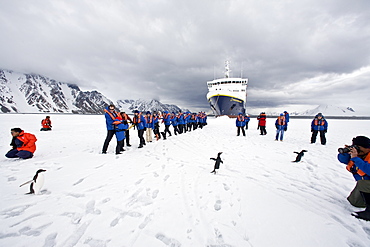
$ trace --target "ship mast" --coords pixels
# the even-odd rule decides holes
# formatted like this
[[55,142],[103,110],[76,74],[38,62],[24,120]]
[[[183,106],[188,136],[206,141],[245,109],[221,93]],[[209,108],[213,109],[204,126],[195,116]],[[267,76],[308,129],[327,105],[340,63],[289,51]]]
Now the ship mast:
[[225,64],[225,78],[229,78],[230,76],[230,74],[229,61],[226,61]]

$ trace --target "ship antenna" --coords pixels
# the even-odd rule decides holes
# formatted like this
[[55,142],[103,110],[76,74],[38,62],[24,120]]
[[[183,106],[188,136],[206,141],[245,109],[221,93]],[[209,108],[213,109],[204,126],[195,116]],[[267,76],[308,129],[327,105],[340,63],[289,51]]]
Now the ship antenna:
[[241,70],[241,78],[243,78],[243,63],[242,61]]
[[230,74],[229,61],[226,61],[225,64],[225,78],[229,78],[230,76]]

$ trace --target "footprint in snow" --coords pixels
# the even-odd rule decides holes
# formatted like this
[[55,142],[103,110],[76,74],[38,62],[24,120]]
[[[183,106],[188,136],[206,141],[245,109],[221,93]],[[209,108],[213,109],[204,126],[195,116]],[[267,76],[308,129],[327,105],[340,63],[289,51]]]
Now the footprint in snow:
[[86,206],[86,213],[89,214],[89,213],[94,214],[101,214],[101,211],[98,209],[95,210],[95,200],[92,200],[88,202]]
[[84,181],[84,178],[80,179],[76,182],[72,185],[74,186]]
[[139,179],[136,183],[135,181],[135,185],[139,185],[143,180],[144,179]]
[[139,225],[139,229],[144,229],[149,222],[151,221],[151,216],[153,215],[150,215],[146,216],[143,222]]
[[155,199],[157,196],[159,192],[159,190],[154,190],[152,194],[152,199]]
[[47,247],[52,246],[56,246],[56,240],[55,242],[57,235],[57,233],[52,233],[50,234],[45,238],[44,245],[42,246]]
[[170,176],[171,175],[166,175],[164,179],[162,180],[167,181]]
[[215,210],[217,211],[221,210],[221,200],[217,200],[214,206]]
[[163,242],[165,245],[173,247],[180,247],[181,245],[181,243],[175,239],[169,238],[164,235],[165,234],[158,233],[155,237],[159,240]]

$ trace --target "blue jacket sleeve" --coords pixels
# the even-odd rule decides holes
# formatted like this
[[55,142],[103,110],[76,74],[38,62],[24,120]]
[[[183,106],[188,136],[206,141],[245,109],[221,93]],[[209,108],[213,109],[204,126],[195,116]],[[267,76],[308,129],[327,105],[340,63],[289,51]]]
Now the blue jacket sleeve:
[[353,157],[355,158],[351,158],[351,162],[352,160],[358,168],[367,174],[370,174],[370,164],[367,162],[358,157]]
[[114,120],[106,113],[105,114],[106,124],[107,130],[112,130],[114,129],[114,125],[113,124]]
[[337,157],[340,162],[344,164],[348,164],[348,162],[349,162],[351,158],[349,154],[347,153],[342,153],[344,154],[338,153],[338,156]]

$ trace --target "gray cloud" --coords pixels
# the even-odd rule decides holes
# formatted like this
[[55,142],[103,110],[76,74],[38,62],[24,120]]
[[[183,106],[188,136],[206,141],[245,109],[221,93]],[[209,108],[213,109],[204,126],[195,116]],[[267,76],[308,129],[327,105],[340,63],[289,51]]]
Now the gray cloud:
[[369,105],[370,98],[365,92],[369,92],[370,42],[370,2],[362,0],[349,3],[344,0],[318,1],[246,1],[242,0],[168,1],[100,1],[96,0],[60,1],[3,1],[0,11],[0,67],[21,72],[32,72],[42,74],[58,80],[75,83],[87,90],[97,89],[112,99],[137,98],[154,98],[186,108],[208,109],[206,81],[222,76],[224,61],[230,60],[234,76],[245,76],[249,78],[248,107],[276,107],[288,104],[325,104],[335,102],[362,107],[358,102],[360,97],[364,105]]

